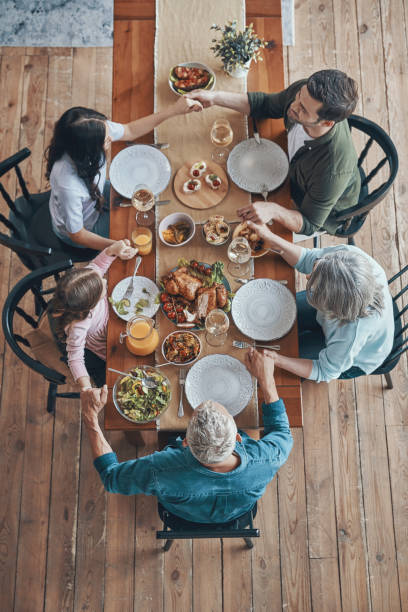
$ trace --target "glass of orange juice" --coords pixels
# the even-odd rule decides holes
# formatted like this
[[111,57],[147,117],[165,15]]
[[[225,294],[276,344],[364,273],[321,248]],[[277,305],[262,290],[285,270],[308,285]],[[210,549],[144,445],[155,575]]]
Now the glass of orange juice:
[[133,230],[131,235],[133,244],[138,250],[139,255],[147,255],[151,252],[152,248],[152,234],[151,230],[147,227],[140,227],[140,226]]
[[126,340],[126,346],[129,351],[135,355],[144,356],[152,353],[156,348],[159,342],[159,336],[157,331],[154,326],[154,320],[143,315],[134,315],[127,323],[126,332],[120,334],[120,343],[123,343],[124,337]]

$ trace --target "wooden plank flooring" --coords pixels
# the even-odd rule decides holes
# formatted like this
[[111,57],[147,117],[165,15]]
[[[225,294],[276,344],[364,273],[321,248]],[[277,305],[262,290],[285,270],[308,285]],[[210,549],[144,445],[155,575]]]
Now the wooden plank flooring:
[[[164,556],[153,534],[159,526],[154,498],[106,496],[95,471],[81,426],[78,401],[58,400],[55,419],[45,412],[46,385],[19,363],[5,345],[1,335],[0,473],[3,490],[0,499],[0,609],[6,612],[78,612],[85,609],[91,612],[236,611],[408,612],[408,378],[406,357],[393,372],[394,390],[385,390],[379,376],[319,385],[303,383],[304,429],[294,431],[295,446],[290,459],[262,498],[256,523],[263,534],[251,553],[234,541],[179,541]],[[358,112],[380,123],[392,136],[400,156],[400,171],[391,194],[371,215],[355,242],[375,256],[390,276],[408,262],[408,218],[406,210],[408,143],[408,122],[404,120],[404,101],[408,96],[406,4],[398,0],[302,0],[296,3],[296,46],[285,50],[286,81],[291,82],[323,67],[336,67],[348,72],[358,81],[361,93]],[[4,48],[0,50],[0,160],[28,145],[33,153],[25,166],[31,188],[38,191],[46,188],[42,153],[49,141],[54,120],[70,105],[86,105],[110,115],[112,94],[112,49],[70,49]],[[10,288],[25,272],[20,262],[3,249],[0,254],[0,299],[2,304]],[[146,446],[136,450],[116,431],[109,438],[123,460],[154,451],[152,434],[145,434]],[[7,185],[15,189],[15,179],[10,177]],[[334,239],[324,237],[323,244],[332,244]],[[123,3],[123,15],[132,7]]]

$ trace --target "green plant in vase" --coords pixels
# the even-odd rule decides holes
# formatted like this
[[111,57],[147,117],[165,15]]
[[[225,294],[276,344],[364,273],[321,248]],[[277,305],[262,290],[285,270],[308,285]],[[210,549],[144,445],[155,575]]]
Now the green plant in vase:
[[210,29],[217,31],[221,33],[221,38],[212,40],[214,44],[211,48],[216,57],[220,58],[223,64],[224,70],[232,76],[237,77],[245,76],[249,69],[250,62],[259,60],[262,61],[261,53],[261,49],[265,47],[265,41],[254,32],[252,23],[245,27],[243,31],[237,30],[237,20],[230,21],[223,27],[213,24]]

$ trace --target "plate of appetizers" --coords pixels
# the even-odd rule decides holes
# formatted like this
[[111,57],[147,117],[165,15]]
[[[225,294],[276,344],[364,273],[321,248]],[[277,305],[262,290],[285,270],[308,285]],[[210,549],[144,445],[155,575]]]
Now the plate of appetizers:
[[249,403],[253,394],[253,382],[250,374],[242,362],[235,358],[225,354],[212,354],[199,359],[189,370],[186,378],[185,387],[186,396],[192,408],[195,409],[203,402],[210,399],[217,401],[225,407],[232,416],[239,414]]
[[287,155],[279,145],[265,138],[260,139],[259,145],[254,138],[250,138],[241,142],[234,147],[230,153],[227,162],[227,167],[228,173],[234,183],[239,187],[251,193],[261,193],[265,191],[272,191],[278,188],[286,179],[289,169],[289,163]]
[[264,255],[269,252],[269,249],[264,247],[264,243],[263,239],[259,237],[257,233],[253,230],[249,228],[246,222],[243,222],[236,226],[232,234],[232,238],[242,237],[246,238],[251,248],[251,257],[259,257]]
[[216,79],[214,72],[206,65],[198,62],[186,62],[184,63],[179,63],[170,70],[169,79],[169,85],[172,91],[178,95],[183,95],[186,93],[195,89],[200,89],[211,90],[214,88]]
[[200,329],[204,327],[205,318],[210,311],[216,308],[222,308],[225,312],[229,312],[231,305],[231,288],[223,273],[224,263],[217,260],[213,265],[206,263],[180,258],[178,262],[178,266],[173,269],[161,279],[162,292],[160,296],[161,307],[166,317],[179,327],[194,329]]
[[231,228],[229,224],[222,215],[212,215],[203,225],[202,231],[204,238],[208,244],[215,246],[219,246],[223,245],[228,241],[231,232]]
[[201,159],[193,159],[185,162],[176,173],[174,177],[173,188],[175,194],[180,201],[187,206],[196,209],[205,209],[213,207],[223,201],[228,192],[229,184],[227,175],[224,169],[220,166],[212,161]]

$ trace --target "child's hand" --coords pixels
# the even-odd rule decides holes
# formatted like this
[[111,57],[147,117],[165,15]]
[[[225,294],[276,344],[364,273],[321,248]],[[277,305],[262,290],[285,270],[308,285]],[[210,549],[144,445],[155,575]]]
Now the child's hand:
[[138,253],[138,249],[132,247],[129,239],[125,239],[121,240],[118,240],[108,247],[106,251],[108,255],[114,255],[118,256],[121,260],[127,260],[132,258]]

